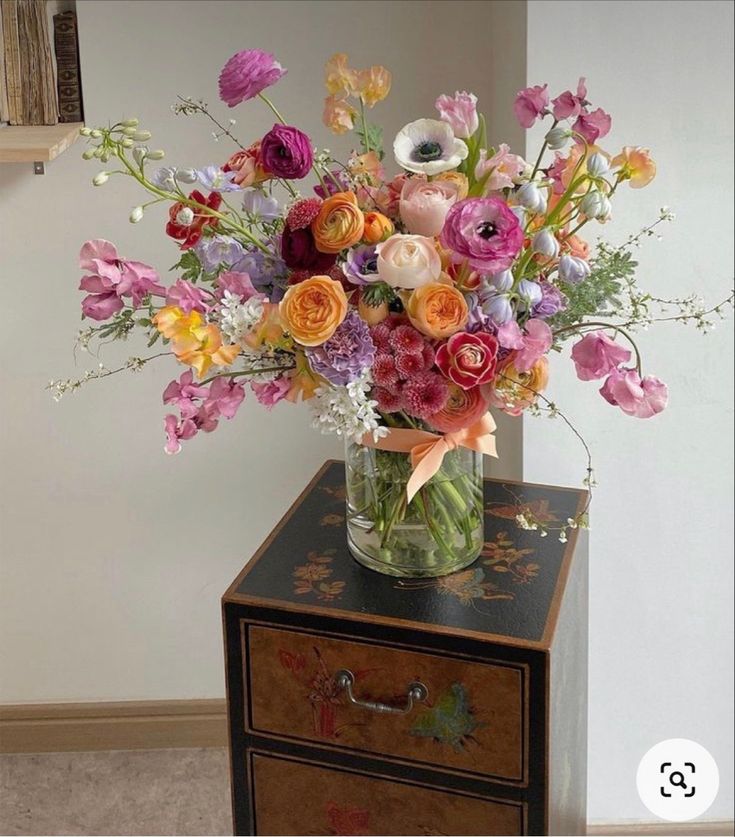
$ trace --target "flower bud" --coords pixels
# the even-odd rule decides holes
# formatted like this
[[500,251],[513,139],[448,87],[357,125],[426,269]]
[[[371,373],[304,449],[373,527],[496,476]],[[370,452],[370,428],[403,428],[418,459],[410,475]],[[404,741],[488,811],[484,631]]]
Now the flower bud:
[[546,134],[545,139],[549,148],[553,150],[558,150],[563,148],[567,143],[571,135],[571,133],[568,128],[558,126],[553,128]]
[[144,214],[144,210],[142,206],[136,206],[131,212],[129,218],[130,223],[136,224],[142,219]]
[[126,120],[125,120],[120,123],[124,128],[137,128],[139,121],[137,118],[131,118]]
[[95,129],[91,130],[89,135],[93,138],[100,138],[102,137],[102,133],[103,132],[98,129]]
[[598,215],[598,220],[603,222],[607,220],[611,217],[612,213],[612,206],[610,200],[604,195],[602,195],[601,206],[600,211]]
[[514,281],[512,273],[509,269],[503,271],[487,277],[487,284],[494,290],[500,293],[510,291]]
[[188,207],[184,207],[176,214],[176,223],[182,226],[187,226],[191,225],[194,219],[194,213],[192,209]]
[[109,178],[109,173],[103,170],[93,177],[92,182],[94,186],[100,186],[107,182]]
[[569,254],[563,254],[559,262],[558,271],[560,279],[565,283],[575,285],[580,283],[588,277],[591,271],[588,262],[581,258],[573,256]]
[[99,156],[99,160],[100,158],[101,162],[107,163],[109,160],[110,155],[108,150],[104,148]]
[[95,155],[95,150],[91,148],[90,149],[86,149],[82,154],[82,159],[87,160],[88,160],[92,159]]
[[541,301],[543,295],[539,284],[531,280],[524,279],[519,282],[517,290],[519,296],[528,309],[533,308],[537,303]]
[[91,136],[91,129],[87,127],[81,127],[79,131],[80,136],[89,137]]
[[97,146],[94,150],[92,155],[96,158],[100,158],[101,157],[103,152],[103,148],[101,146]]
[[134,141],[129,137],[124,137],[121,143],[124,148],[129,148],[133,147],[134,143]]
[[175,175],[177,181],[186,184],[192,184],[198,181],[197,171],[191,169],[177,169]]
[[122,130],[122,134],[126,137],[133,138],[137,132],[137,130],[133,127],[127,127]]
[[152,134],[146,130],[138,130],[133,134],[133,138],[137,141],[145,141],[151,138]]
[[581,213],[590,219],[606,220],[611,214],[611,204],[607,197],[597,190],[587,193],[580,202],[579,208]]
[[533,252],[549,258],[554,258],[558,255],[559,249],[559,243],[551,231],[547,229],[542,229],[533,236],[532,243],[532,248]]
[[482,307],[483,311],[493,322],[497,326],[501,325],[513,318],[513,309],[511,304],[507,295],[493,295],[483,303]]
[[609,163],[605,155],[599,152],[594,152],[589,158],[587,162],[587,171],[590,176],[595,177],[600,177],[605,175],[609,170]]
[[149,151],[146,156],[148,159],[156,161],[163,159],[166,153],[162,150],[158,149],[159,150]]
[[148,148],[145,146],[136,146],[133,150],[132,154],[134,159],[140,166],[148,154]]
[[516,198],[520,205],[535,213],[545,212],[547,204],[546,199],[543,193],[535,182],[529,182],[520,187],[516,193]]

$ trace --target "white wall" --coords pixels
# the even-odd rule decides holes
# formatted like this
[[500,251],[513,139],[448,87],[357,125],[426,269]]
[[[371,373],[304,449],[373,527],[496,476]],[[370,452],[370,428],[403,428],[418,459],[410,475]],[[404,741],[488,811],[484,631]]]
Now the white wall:
[[[671,399],[668,411],[648,422],[625,417],[597,396],[595,384],[577,382],[568,355],[554,359],[550,389],[556,402],[573,416],[593,448],[600,484],[593,503],[591,543],[590,768],[590,815],[592,820],[652,819],[635,792],[635,773],[639,759],[652,744],[670,737],[689,737],[709,748],[721,770],[721,793],[705,818],[733,818],[732,709],[732,320],[707,337],[668,323],[640,335],[646,371],[668,381]],[[665,227],[663,242],[650,241],[640,253],[640,282],[659,296],[680,296],[696,290],[715,302],[727,295],[732,284],[732,56],[733,6],[726,2],[530,2],[528,10],[528,83],[549,83],[554,96],[586,74],[590,98],[613,115],[613,130],[601,145],[610,151],[630,143],[650,146],[659,168],[656,180],[643,191],[622,188],[604,237],[617,242],[655,216],[662,205],[677,211],[676,222]],[[559,423],[529,419],[524,426],[524,475],[528,480],[577,484],[585,463],[579,447]],[[538,131],[528,143],[537,149]]]
[[[82,144],[47,166],[46,176],[33,176],[30,164],[0,166],[0,270],[4,307],[2,385],[2,550],[0,590],[0,702],[220,697],[224,694],[219,601],[222,592],[325,458],[342,455],[339,443],[309,430],[307,410],[282,405],[269,415],[250,396],[233,422],[188,444],[178,458],[163,455],[161,390],[181,370],[167,360],[140,373],[95,382],[56,405],[44,390],[47,380],[75,374],[72,344],[79,322],[77,250],[87,238],[106,237],[117,243],[122,254],[155,264],[164,275],[179,253],[163,232],[163,210],[155,211],[135,228],[126,222],[129,208],[141,200],[133,183],[117,182],[95,190],[89,183],[98,166],[81,161]],[[419,14],[415,3],[126,2],[84,0],[78,4],[85,105],[88,125],[137,114],[154,135],[153,146],[168,149],[170,163],[203,165],[226,158],[229,148],[212,142],[207,121],[174,116],[169,108],[177,93],[201,97],[217,107],[216,80],[221,65],[236,50],[256,46],[275,52],[290,72],[272,92],[287,118],[333,149],[349,150],[348,141],[333,139],[321,125],[323,63],[334,51],[346,50],[357,67],[381,62],[394,71],[392,96],[374,112],[390,139],[405,122],[432,113],[435,96],[461,87],[489,93],[493,32],[509,34],[494,22],[497,14],[519,22],[513,34],[523,55],[524,4],[424,3]],[[260,136],[274,121],[264,106],[256,102],[236,109],[237,133],[246,140]],[[522,82],[523,65],[517,62],[505,68],[509,96]],[[133,344],[104,353],[107,365],[143,350]],[[509,438],[505,463],[517,468],[518,454]],[[76,375],[86,367],[82,355]]]

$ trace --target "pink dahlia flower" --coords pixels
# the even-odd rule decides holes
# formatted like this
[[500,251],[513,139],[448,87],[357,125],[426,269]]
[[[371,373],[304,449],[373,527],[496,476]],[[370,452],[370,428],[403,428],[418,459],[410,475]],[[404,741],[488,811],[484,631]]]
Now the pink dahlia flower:
[[646,376],[642,380],[636,370],[622,368],[613,370],[599,391],[604,398],[612,405],[619,406],[625,414],[640,418],[649,418],[664,410],[668,402],[668,389],[665,383],[653,376]]
[[233,107],[242,102],[253,98],[280,80],[286,72],[273,55],[258,49],[239,51],[229,59],[222,70],[219,77],[219,87],[220,97],[229,107]]
[[508,268],[519,253],[523,244],[523,232],[518,219],[504,201],[498,198],[467,198],[453,205],[447,215],[440,238],[443,247],[453,251],[459,261],[467,259],[472,267],[482,272],[497,273]]

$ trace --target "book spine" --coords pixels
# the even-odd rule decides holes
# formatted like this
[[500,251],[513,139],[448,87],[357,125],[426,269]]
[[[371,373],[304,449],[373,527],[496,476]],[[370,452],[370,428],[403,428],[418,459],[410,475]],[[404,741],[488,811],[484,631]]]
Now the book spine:
[[54,16],[54,43],[57,66],[57,85],[59,109],[59,121],[63,123],[72,122],[83,122],[83,111],[76,14],[72,10]]
[[16,0],[19,43],[23,46],[20,50],[22,117],[22,125],[52,125],[58,122],[57,112],[58,109],[52,59],[49,38],[45,0]]
[[3,28],[2,32],[5,70],[5,89],[8,105],[8,116],[10,124],[15,125],[22,124],[23,112],[21,80],[21,69],[18,32],[17,7],[15,0],[0,0],[0,4],[2,8]]

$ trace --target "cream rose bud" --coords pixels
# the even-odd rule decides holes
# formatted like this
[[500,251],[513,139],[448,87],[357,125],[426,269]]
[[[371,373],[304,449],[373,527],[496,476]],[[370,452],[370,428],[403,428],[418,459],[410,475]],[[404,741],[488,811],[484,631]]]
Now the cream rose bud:
[[429,237],[438,236],[443,226],[447,213],[458,197],[458,185],[448,180],[428,182],[420,176],[406,179],[401,192],[399,206],[399,213],[406,227],[412,234]]
[[441,261],[432,239],[423,236],[397,234],[377,245],[377,268],[380,279],[393,288],[414,289],[436,281],[441,273]]

